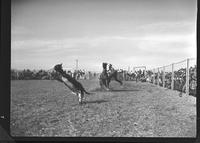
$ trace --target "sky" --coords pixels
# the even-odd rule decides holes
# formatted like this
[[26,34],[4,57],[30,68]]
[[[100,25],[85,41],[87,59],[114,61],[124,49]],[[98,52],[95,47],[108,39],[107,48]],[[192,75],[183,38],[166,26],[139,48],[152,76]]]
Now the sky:
[[146,66],[148,69],[170,64],[176,62],[189,58],[196,58],[196,31],[197,9],[197,0],[11,0],[11,68],[18,69],[43,69],[47,70],[52,68],[55,64],[62,63],[65,69],[74,69],[76,66],[76,59],[78,59],[78,68],[93,71],[102,71],[102,62],[111,63],[114,68],[120,68],[127,69],[127,67]]

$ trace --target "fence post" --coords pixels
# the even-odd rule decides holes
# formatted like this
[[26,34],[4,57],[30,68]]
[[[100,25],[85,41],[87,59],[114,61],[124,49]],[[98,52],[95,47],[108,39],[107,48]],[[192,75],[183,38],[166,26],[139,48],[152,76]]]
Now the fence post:
[[165,87],[165,67],[163,67],[163,75],[162,75],[163,87]]
[[186,72],[186,95],[189,95],[189,59],[187,59],[187,63]]
[[153,84],[155,84],[155,69],[153,69]]
[[160,72],[159,74],[159,69],[158,67],[157,79],[157,84],[159,87],[159,80]]
[[123,78],[123,81],[125,81],[125,73],[124,69],[122,74]]
[[173,91],[174,87],[174,64],[172,64],[172,73],[171,82],[172,80],[171,84],[171,88]]
[[16,71],[16,76],[17,74],[16,78],[18,81],[19,77],[19,73],[20,72]]

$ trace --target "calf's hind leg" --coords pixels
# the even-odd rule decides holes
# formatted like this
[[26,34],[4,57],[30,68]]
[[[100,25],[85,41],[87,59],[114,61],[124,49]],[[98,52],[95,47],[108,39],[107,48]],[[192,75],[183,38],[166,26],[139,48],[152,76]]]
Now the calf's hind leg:
[[83,104],[82,103],[81,93],[77,93],[79,104]]
[[115,81],[119,82],[121,86],[123,85],[122,81],[119,79],[118,80],[117,72],[114,77]]
[[76,93],[78,94],[79,104],[82,104],[83,103],[84,93],[85,92],[79,92],[81,93]]

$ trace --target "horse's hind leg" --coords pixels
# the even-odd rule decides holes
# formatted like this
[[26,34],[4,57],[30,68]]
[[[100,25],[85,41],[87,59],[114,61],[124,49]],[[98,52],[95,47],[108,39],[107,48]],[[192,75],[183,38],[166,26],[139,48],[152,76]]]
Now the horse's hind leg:
[[122,81],[121,81],[116,77],[115,76],[115,80],[121,84],[119,85],[123,85]]
[[106,80],[106,87],[109,88],[110,80]]
[[121,84],[119,85],[123,85],[122,81],[121,81],[117,79],[115,80]]
[[82,104],[82,94],[81,93],[77,93],[79,102],[79,104]]

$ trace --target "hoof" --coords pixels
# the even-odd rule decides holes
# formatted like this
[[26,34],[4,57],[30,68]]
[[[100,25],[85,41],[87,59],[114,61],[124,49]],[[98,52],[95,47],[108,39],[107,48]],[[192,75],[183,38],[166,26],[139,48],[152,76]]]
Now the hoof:
[[106,88],[106,91],[110,91],[110,89],[108,88]]

